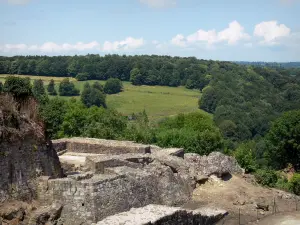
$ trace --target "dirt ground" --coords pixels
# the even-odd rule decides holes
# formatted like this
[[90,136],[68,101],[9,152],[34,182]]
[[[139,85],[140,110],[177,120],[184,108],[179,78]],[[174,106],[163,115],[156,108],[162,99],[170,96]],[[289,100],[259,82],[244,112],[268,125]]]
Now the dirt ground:
[[[215,177],[210,178],[206,183],[199,186],[193,193],[193,201],[189,202],[184,207],[191,209],[194,209],[202,207],[207,207],[224,209],[228,211],[229,215],[218,224],[230,225],[241,224],[250,224],[259,220],[269,215],[272,215],[276,209],[276,213],[296,211],[296,201],[300,211],[300,202],[292,195],[275,189],[265,188],[251,183],[240,177],[234,176],[225,179],[226,180],[221,180]],[[264,207],[268,207],[268,210],[257,209],[257,204],[258,204]]]

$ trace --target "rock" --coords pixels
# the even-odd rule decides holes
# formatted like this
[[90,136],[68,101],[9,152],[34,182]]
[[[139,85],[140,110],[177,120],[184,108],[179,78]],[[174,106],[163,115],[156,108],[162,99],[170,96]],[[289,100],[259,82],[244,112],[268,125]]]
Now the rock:
[[189,224],[194,225],[203,224],[210,225],[214,224],[220,220],[227,215],[227,212],[223,210],[211,209],[205,208],[194,210],[188,210],[180,208],[170,207],[159,205],[149,205],[142,208],[134,208],[127,212],[122,213],[111,216],[97,223],[97,225],[146,225],[173,225],[171,224],[182,225]]
[[220,177],[229,173],[230,174],[243,174],[244,170],[239,166],[237,162],[233,157],[227,156],[219,152],[214,152],[207,156],[201,156],[197,154],[191,153],[187,153],[184,157],[185,161],[195,168],[195,170],[200,171],[205,175],[210,176],[214,174]]
[[62,205],[57,204],[49,207],[45,207],[41,208],[34,212],[30,219],[29,220],[28,225],[52,225],[56,224],[56,221],[60,218],[63,207]]
[[[36,180],[38,176],[44,175],[54,177],[62,177],[62,171],[57,153],[52,147],[51,143],[46,140],[44,127],[39,121],[33,120],[31,114],[38,113],[33,111],[28,112],[28,110],[16,106],[18,103],[7,95],[0,95],[0,102],[6,101],[8,104],[0,104],[0,114],[1,115],[0,131],[3,131],[0,143],[0,202],[7,199],[26,200],[30,201],[36,198]],[[34,99],[28,99],[25,105],[29,105],[33,108],[38,108]]]
[[256,205],[256,209],[259,209],[265,211],[269,211],[269,205],[265,203],[257,203]]

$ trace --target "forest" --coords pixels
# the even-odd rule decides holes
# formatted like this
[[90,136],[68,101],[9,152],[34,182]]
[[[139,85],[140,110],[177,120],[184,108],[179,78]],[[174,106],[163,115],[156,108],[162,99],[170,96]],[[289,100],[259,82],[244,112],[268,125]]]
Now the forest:
[[[117,111],[106,107],[105,98],[107,94],[114,93],[98,84],[94,86],[86,85],[82,91],[80,99],[65,100],[58,97],[54,98],[48,98],[49,86],[45,88],[42,82],[34,82],[33,87],[24,79],[11,76],[7,78],[5,83],[0,86],[0,91],[13,93],[17,98],[24,95],[34,96],[40,103],[40,115],[46,123],[48,135],[52,138],[81,136],[99,138],[130,140],[145,143],[157,144],[163,147],[183,147],[189,152],[195,152],[201,154],[207,154],[217,150],[236,157],[238,161],[249,173],[253,173],[261,184],[286,190],[300,194],[300,175],[295,173],[294,178],[288,181],[282,173],[283,170],[293,170],[300,173],[300,68],[291,68],[245,65],[229,62],[200,60],[193,57],[186,58],[163,56],[127,56],[109,55],[102,57],[98,55],[88,55],[84,56],[66,56],[48,57],[44,56],[12,57],[0,57],[0,73],[7,74],[14,74],[48,76],[65,76],[74,77],[79,80],[107,80],[113,78],[115,82],[129,81],[134,85],[148,85],[183,86],[190,89],[198,89],[203,93],[199,101],[199,108],[209,113],[197,112],[165,118],[154,124],[149,122],[146,111],[128,117],[120,115]],[[67,87],[73,86],[65,80],[62,86]]]

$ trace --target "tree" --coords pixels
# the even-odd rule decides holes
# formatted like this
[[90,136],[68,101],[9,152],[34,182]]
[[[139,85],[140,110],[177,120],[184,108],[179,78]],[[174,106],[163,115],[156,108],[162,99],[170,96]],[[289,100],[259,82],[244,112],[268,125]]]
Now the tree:
[[62,96],[75,96],[79,95],[80,91],[77,89],[75,87],[74,83],[70,82],[71,81],[67,78],[66,78],[62,80],[59,86],[59,94]]
[[92,87],[99,90],[99,91],[104,92],[104,88],[103,85],[102,85],[97,81],[93,83]]
[[6,92],[13,94],[13,96],[20,99],[25,98],[32,95],[32,87],[29,78],[21,78],[13,76],[9,76],[7,77],[6,77],[4,86],[3,87],[3,91]]
[[123,88],[122,82],[119,79],[115,78],[111,78],[107,80],[104,86],[104,92],[107,94],[115,94],[121,92]]
[[34,80],[33,89],[32,88],[33,96],[41,103],[43,103],[48,100],[48,97],[45,90],[43,82],[40,78],[39,80]]
[[275,168],[282,169],[286,167],[289,162],[298,170],[300,169],[300,110],[290,111],[285,113],[279,118],[274,122],[266,138],[271,142],[272,146],[269,148],[268,155],[272,164]]
[[77,80],[80,81],[84,81],[88,80],[89,76],[88,73],[84,72],[85,73],[78,73],[76,77]]
[[59,138],[59,132],[61,128],[61,126],[64,120],[64,116],[67,111],[66,102],[66,101],[60,98],[56,97],[57,98],[51,99],[45,104],[41,106],[40,111],[41,116],[43,119],[46,125],[46,129],[47,135],[51,138]]
[[95,88],[90,86],[89,82],[85,83],[84,88],[81,94],[81,100],[83,104],[87,107],[96,106],[100,107],[101,106],[105,108],[106,108],[106,101],[105,103],[106,98],[105,94],[98,89]]
[[144,78],[140,70],[141,69],[135,68],[133,68],[130,73],[130,81],[131,81],[133,85],[142,85],[144,82]]
[[57,92],[55,88],[55,84],[53,79],[51,79],[50,83],[48,85],[47,90],[50,96],[51,95],[56,96],[57,94]]

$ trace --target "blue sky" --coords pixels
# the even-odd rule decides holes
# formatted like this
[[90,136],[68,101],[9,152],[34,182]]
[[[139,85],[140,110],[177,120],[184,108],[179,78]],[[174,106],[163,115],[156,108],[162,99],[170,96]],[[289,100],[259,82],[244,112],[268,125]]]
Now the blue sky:
[[34,54],[51,55],[68,55],[94,53],[102,55],[107,54],[158,54],[182,56],[194,56],[198,58],[218,60],[278,61],[300,61],[300,0],[225,0],[84,0],[0,0],[0,25],[1,29],[0,42],[0,55],[30,55]]

